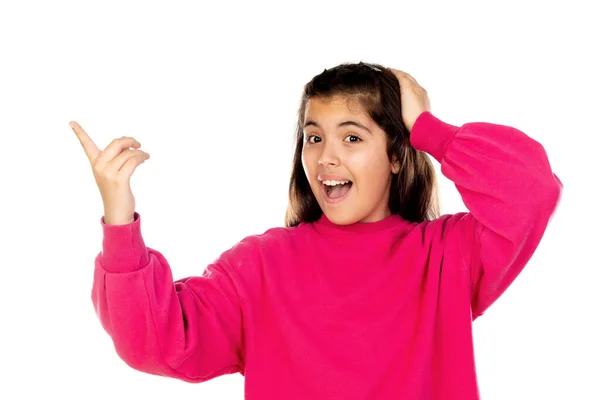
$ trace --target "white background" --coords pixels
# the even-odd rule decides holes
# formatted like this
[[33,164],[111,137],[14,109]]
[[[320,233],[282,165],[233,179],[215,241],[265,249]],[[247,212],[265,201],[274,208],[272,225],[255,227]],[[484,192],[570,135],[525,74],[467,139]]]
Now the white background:
[[[200,274],[210,261],[243,237],[283,224],[292,152],[292,139],[302,86],[315,75],[342,62],[371,61],[410,72],[428,91],[434,115],[455,125],[482,120],[517,127],[544,145],[554,169],[565,185],[561,203],[534,257],[509,290],[474,325],[477,363],[482,399],[600,399],[598,257],[600,243],[598,205],[599,30],[594,2],[433,2],[396,0],[387,2],[236,2],[202,5],[198,2],[2,2],[0,9],[0,195],[2,218],[0,224],[0,398],[159,399],[183,396],[199,399],[243,399],[243,376],[225,376],[197,385],[136,372],[120,361],[95,315],[90,297],[94,256],[100,251],[102,203],[86,157],[68,122],[76,119],[102,148],[117,136],[134,136],[152,157],[135,172],[132,183],[146,243],[166,255],[176,278]],[[466,210],[451,181],[440,175],[443,214]]]

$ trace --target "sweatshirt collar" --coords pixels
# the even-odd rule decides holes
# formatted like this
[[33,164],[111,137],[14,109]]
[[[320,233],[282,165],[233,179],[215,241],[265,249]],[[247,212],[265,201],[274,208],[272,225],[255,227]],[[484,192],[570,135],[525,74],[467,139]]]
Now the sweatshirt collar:
[[318,232],[333,234],[339,233],[360,234],[371,234],[405,226],[408,222],[403,219],[400,215],[393,214],[381,220],[373,222],[358,222],[346,225],[338,225],[329,220],[323,213],[319,219],[312,224]]

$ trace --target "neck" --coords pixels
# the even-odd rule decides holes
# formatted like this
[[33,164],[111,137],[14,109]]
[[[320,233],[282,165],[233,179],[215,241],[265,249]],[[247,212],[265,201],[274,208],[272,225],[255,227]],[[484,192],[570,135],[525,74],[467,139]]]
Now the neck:
[[333,234],[338,233],[361,234],[372,234],[400,227],[409,223],[396,214],[391,214],[388,210],[388,214],[383,218],[373,221],[362,220],[362,221],[344,225],[338,225],[328,219],[324,213],[321,216],[314,224],[315,228],[321,232]]

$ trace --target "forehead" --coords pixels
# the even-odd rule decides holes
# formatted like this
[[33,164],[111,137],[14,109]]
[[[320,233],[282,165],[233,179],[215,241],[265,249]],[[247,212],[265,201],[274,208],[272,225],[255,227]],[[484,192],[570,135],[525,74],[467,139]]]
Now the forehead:
[[318,119],[322,120],[327,119],[350,118],[360,120],[366,124],[370,122],[370,118],[363,107],[357,99],[338,97],[329,98],[315,97],[308,99],[305,110],[304,120],[312,119],[313,120]]

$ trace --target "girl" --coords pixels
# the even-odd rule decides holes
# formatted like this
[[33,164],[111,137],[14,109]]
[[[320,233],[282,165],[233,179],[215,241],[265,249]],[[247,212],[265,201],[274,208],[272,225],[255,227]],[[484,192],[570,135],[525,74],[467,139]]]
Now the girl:
[[[224,374],[241,373],[245,378],[246,399],[479,399],[472,336],[472,323],[507,289],[531,258],[559,202],[563,183],[553,174],[543,146],[513,127],[481,122],[452,126],[431,114],[427,92],[406,72],[363,63],[340,65],[315,76],[304,88],[298,120],[286,226],[245,238],[206,267],[202,275],[174,281],[168,261],[158,251],[146,246],[141,233],[141,216],[136,211],[129,184],[131,173],[149,156],[131,136],[115,140],[101,152],[78,124],[71,123],[89,159],[104,202],[102,251],[96,256],[92,300],[101,323],[114,342],[117,353],[131,367],[144,372],[200,383]],[[469,212],[438,216],[434,169],[425,152],[441,163],[441,172],[455,183]]]

